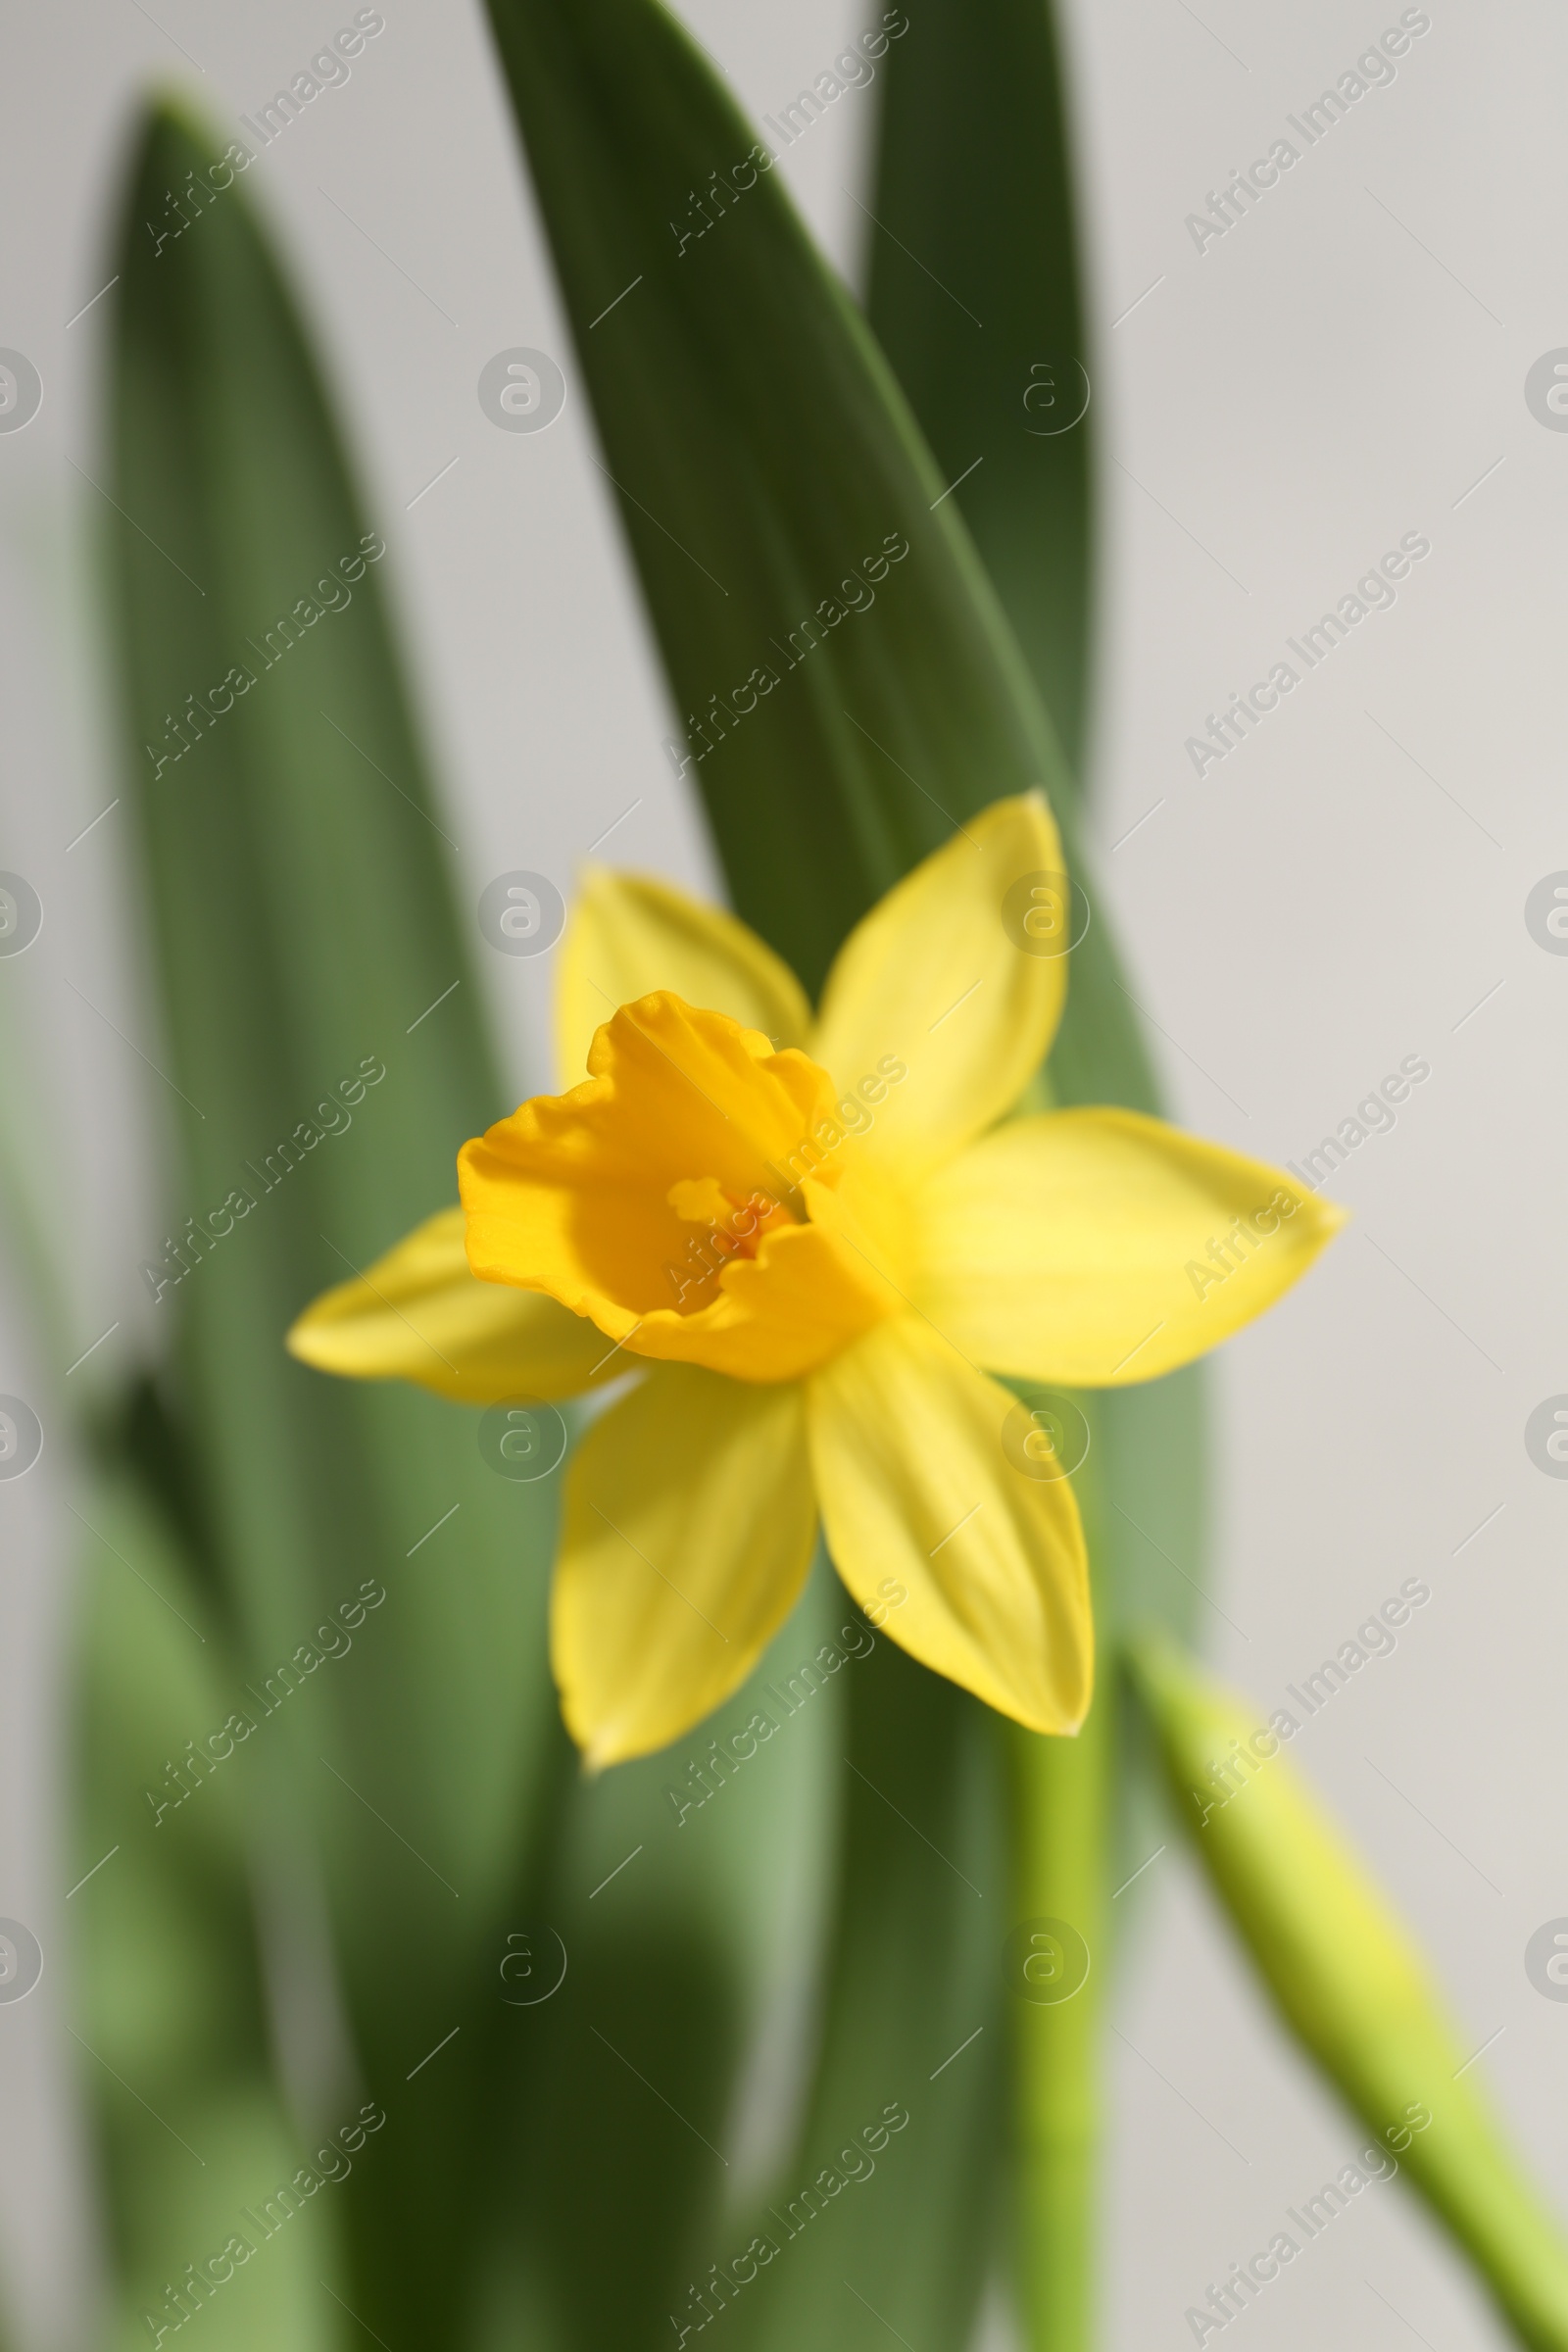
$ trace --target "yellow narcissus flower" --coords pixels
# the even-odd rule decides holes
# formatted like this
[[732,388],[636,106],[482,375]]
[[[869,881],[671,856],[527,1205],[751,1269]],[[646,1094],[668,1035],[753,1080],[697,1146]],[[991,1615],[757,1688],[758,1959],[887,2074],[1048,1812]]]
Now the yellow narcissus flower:
[[791,971],[745,925],[656,881],[594,870],[587,877],[563,946],[558,1013],[563,1070],[590,1073],[563,1096],[535,1098],[460,1153],[461,1206],[432,1217],[365,1274],[318,1298],[288,1335],[293,1353],[327,1372],[413,1381],[466,1401],[562,1398],[638,1370],[645,1376],[590,1427],[570,1463],[552,1606],[552,1656],[568,1729],[594,1765],[648,1753],[683,1735],[743,1683],[801,1594],[821,1521],[834,1566],[856,1599],[884,1619],[883,1586],[905,1592],[885,1630],[912,1655],[1037,1732],[1075,1731],[1092,1694],[1092,1628],[1083,1536],[1070,1480],[1020,1475],[1003,1450],[1002,1428],[1016,1401],[992,1373],[1073,1387],[1144,1381],[1198,1356],[1260,1313],[1305,1269],[1341,1217],[1275,1170],[1121,1108],[1076,1109],[1005,1120],[1049,1049],[1064,1004],[1067,959],[1048,925],[1060,906],[1061,850],[1045,801],[1035,794],[995,805],[890,892],[842,947],[815,1018]]

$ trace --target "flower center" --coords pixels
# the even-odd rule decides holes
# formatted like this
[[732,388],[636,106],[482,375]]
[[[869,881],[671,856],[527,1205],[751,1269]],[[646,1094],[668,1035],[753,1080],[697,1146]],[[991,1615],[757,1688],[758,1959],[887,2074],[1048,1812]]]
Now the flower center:
[[747,1196],[722,1186],[714,1177],[681,1180],[670,1187],[665,1199],[681,1222],[701,1229],[689,1237],[683,1258],[669,1262],[665,1268],[677,1309],[689,1314],[711,1302],[714,1293],[712,1286],[725,1265],[736,1259],[755,1260],[766,1232],[809,1219],[793,1213],[786,1204],[760,1189]]
[[548,1292],[633,1353],[685,1361],[747,1380],[779,1381],[804,1377],[902,1304],[902,1292],[881,1269],[899,1241],[878,1182],[855,1168],[828,1073],[797,1050],[771,1051],[768,1039],[726,1016],[661,991],[621,1007],[595,1037],[587,1081],[559,1098],[538,1097],[465,1150],[460,1161],[470,1266],[481,1278]]

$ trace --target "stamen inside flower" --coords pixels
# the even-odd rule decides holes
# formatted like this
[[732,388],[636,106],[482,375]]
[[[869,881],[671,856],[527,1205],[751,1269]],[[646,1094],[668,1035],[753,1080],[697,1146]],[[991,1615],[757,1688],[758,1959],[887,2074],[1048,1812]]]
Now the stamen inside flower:
[[661,991],[620,1007],[593,1040],[588,1080],[560,1097],[538,1097],[466,1149],[461,1161],[469,1265],[481,1278],[545,1291],[635,1353],[694,1363],[740,1378],[767,1382],[801,1379],[904,1304],[904,1289],[881,1269],[888,1255],[886,1185],[846,1149],[830,1075],[796,1049],[772,1050],[766,1037],[726,1016]]
[[690,1313],[710,1302],[711,1289],[726,1262],[736,1258],[755,1260],[766,1232],[807,1219],[761,1190],[747,1196],[721,1186],[715,1177],[681,1179],[667,1190],[666,1201],[683,1223],[702,1228],[688,1239],[685,1264],[671,1263],[666,1269],[679,1310]]

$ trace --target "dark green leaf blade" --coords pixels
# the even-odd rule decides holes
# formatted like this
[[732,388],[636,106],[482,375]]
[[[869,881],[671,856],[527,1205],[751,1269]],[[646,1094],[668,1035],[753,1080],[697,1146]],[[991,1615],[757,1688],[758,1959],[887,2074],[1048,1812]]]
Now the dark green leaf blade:
[[882,98],[867,309],[873,326],[962,511],[1076,774],[1081,764],[1091,673],[1093,421],[1068,121],[1054,12],[1047,0],[928,0],[881,61]]
[[[492,0],[492,11],[621,509],[686,729],[689,767],[705,797],[738,908],[815,984],[844,932],[864,906],[968,813],[1003,794],[1043,782],[1064,811],[1060,754],[950,496],[864,324],[813,252],[772,177],[732,172],[753,134],[664,11],[645,0],[597,0],[566,15],[530,0]],[[996,2159],[994,2080],[975,2138],[953,2129],[945,2180],[925,2182],[921,2228],[888,2227],[872,2199],[852,2210],[864,2292],[951,2315],[977,2293],[989,2247],[963,2221],[965,2187]],[[1057,1099],[1152,1102],[1152,1081],[1100,908],[1075,957],[1070,1014],[1051,1068]],[[939,2007],[932,1989],[889,1970],[874,2007],[857,1955],[876,1944],[863,1853],[851,1827],[826,2047],[924,2049]],[[917,1675],[893,1659],[903,1703],[853,1729],[850,1755],[875,1778],[891,1760],[914,1782],[920,1748],[954,1740],[953,1763],[983,1727],[951,1690],[929,1703],[954,1717],[942,1735],[926,1719]],[[976,2017],[992,2015],[1000,1948],[960,1969]],[[922,1888],[938,1947],[959,1955],[963,1940],[938,1898]],[[1188,1592],[1151,1528],[1153,1561],[1180,1617]],[[848,2333],[852,2319],[808,2296],[810,2327]],[[885,543],[911,551],[881,574],[856,559]],[[816,2116],[840,2121],[826,2065]],[[780,2326],[803,2316],[781,2286]],[[876,1807],[852,1782],[847,1810]]]
[[705,231],[691,196],[746,159],[755,137],[695,47],[655,0],[591,0],[566,12],[534,0],[493,0],[491,12],[623,516],[690,742],[691,755],[739,909],[815,988],[846,930],[887,886],[979,806],[1036,784],[1058,796],[1064,764],[953,503],[863,319],[808,240],[774,172],[758,172]]
[[456,1150],[495,1116],[500,1093],[483,1038],[443,840],[379,588],[380,541],[352,480],[301,319],[238,182],[160,241],[172,188],[204,183],[223,142],[164,107],[150,120],[130,177],[120,270],[114,381],[117,618],[179,1144],[176,1244],[150,1276],[177,1343],[176,1420],[189,1445],[239,1656],[270,1740],[269,1836],[325,1886],[358,2067],[389,2111],[387,2133],[342,2193],[358,2243],[353,2306],[378,2333],[460,2330],[473,2266],[462,2257],[488,2189],[487,2056],[506,1911],[561,1760],[542,1635],[554,1509],[550,1485],[511,1486],[481,1461],[472,1416],[423,1396],[331,1384],[284,1356],[283,1332],[306,1301],[454,1197]]
[[755,2227],[776,2250],[735,2306],[732,2323],[756,2352],[784,2352],[800,2344],[861,2346],[890,2328],[912,2343],[957,2347],[967,2343],[995,2231],[1004,2061],[998,2034],[1005,1879],[995,1726],[967,1694],[918,1668],[887,1641],[856,1671],[848,1734],[837,1927],[813,2090],[795,2150]]
[[[1066,105],[1053,11],[1044,0],[933,0],[886,58],[871,245],[870,316],[956,495],[1075,769],[1082,764],[1091,682],[1093,425]],[[1014,2034],[1018,2300],[1036,2352],[1072,2352],[1092,2334],[1096,2283],[1091,2263],[1102,2097],[1099,2023],[1112,1916],[1125,1932],[1137,1886],[1112,1914],[1110,1889],[1132,1877],[1156,1841],[1153,1778],[1115,1706],[1114,1679],[1103,1671],[1092,1720],[1071,1752],[1013,1739],[1017,1914],[1067,1917],[1099,1957],[1088,1986],[1062,2007],[1009,2004]],[[1091,1457],[1077,1481],[1096,1570],[1096,1628],[1107,1657],[1123,1623],[1155,1617],[1185,1630],[1200,1605],[1204,1456],[1203,1376],[1196,1365],[1155,1384],[1077,1399],[1092,1432]],[[1098,906],[1096,941],[1075,958],[1069,1018],[1049,1074],[1055,1099],[1160,1108],[1133,1003]]]
[[[833,1864],[831,1791],[847,1692],[862,1673],[871,1638],[862,1625],[830,1674],[802,1677],[851,1614],[836,1579],[820,1569],[746,1686],[679,1744],[575,1785],[563,1820],[560,1862],[547,1886],[546,1915],[570,1961],[564,1981],[546,2006],[511,2010],[514,2132],[521,2150],[522,2205],[506,2219],[526,2286],[524,2310],[581,2352],[662,2338],[696,2278],[746,2243],[761,2150],[778,2138],[777,2108],[790,2099],[776,2045],[790,2042],[799,1985],[815,1982]],[[617,2258],[595,2259],[612,2230]]]
[[[689,714],[689,765],[705,797],[738,908],[815,985],[852,921],[961,817],[1005,793],[1062,780],[1060,757],[951,503],[865,326],[766,175],[694,243],[666,225],[710,172],[746,156],[752,135],[673,22],[658,6],[597,3],[568,14],[514,0],[491,8],[623,514],[680,708]],[[995,1882],[999,1806],[994,1758],[982,1709],[889,1647],[853,1687],[835,1942],[817,2084],[778,2191],[787,2201],[891,2100],[908,2099],[906,2180],[853,2190],[761,2273],[730,2322],[752,2341],[859,2344],[867,2322],[845,2278],[877,2309],[963,2340],[991,2246],[984,2227],[1002,2131],[994,2033],[930,2083],[956,2045],[995,2022],[1000,1929],[976,1894],[922,1843],[928,1838],[978,1886]]]
[[[947,479],[984,461],[955,494],[1074,768],[1081,760],[1091,675],[1093,410],[1060,431],[1085,389],[1072,372],[1088,363],[1071,130],[1057,25],[1049,0],[930,0],[883,58],[868,314]],[[1105,1604],[1144,1621],[1156,1611],[1175,1627],[1191,1623],[1202,1542],[1202,1378],[1195,1368],[1147,1387],[1109,1393],[1090,1402],[1102,1476],[1099,1549],[1110,1564]],[[1116,1102],[1156,1113],[1161,1107],[1135,1005],[1096,893],[1091,935],[1075,956],[1068,1018],[1051,1065],[1052,1093],[1061,1102]]]

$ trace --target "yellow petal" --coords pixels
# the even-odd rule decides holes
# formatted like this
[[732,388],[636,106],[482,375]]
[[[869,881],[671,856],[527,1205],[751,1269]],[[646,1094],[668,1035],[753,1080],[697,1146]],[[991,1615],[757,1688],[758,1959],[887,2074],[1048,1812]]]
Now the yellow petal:
[[1344,1220],[1344,1211],[1306,1192],[1281,1172],[1129,1110],[1086,1108],[1021,1119],[988,1136],[928,1179],[915,1204],[915,1302],[965,1355],[1009,1375],[1091,1386],[1143,1382],[1197,1357],[1264,1311],[1305,1269]]
[[750,928],[726,911],[701,904],[664,882],[591,865],[585,869],[564,941],[558,968],[557,1034],[562,1085],[572,1085],[585,1071],[593,1035],[622,1004],[659,991],[673,991],[692,1004],[717,1010],[769,1037],[776,1047],[806,1046],[810,1028],[810,1010],[794,973]]
[[801,1593],[813,1549],[816,1519],[805,1445],[803,1396],[797,1387],[759,1389],[689,1367],[662,1368],[601,1419],[584,1439],[568,1474],[564,1541],[552,1596],[552,1655],[566,1725],[595,1767],[656,1750],[689,1731],[741,1686]]
[[1035,1479],[1015,1471],[1003,1450],[1003,1423],[1018,1407],[1008,1392],[969,1366],[915,1316],[883,1323],[808,1383],[811,1459],[829,1551],[848,1589],[896,1642],[927,1665],[1036,1732],[1075,1732],[1091,1697],[1093,1636],[1085,1548],[1075,1498],[1067,1478]]
[[[1049,1049],[1064,1002],[1068,958],[1059,950],[1067,912],[1059,840],[1044,798],[1031,794],[994,804],[900,883],[856,926],[830,970],[812,1053],[847,1095],[858,1091],[872,1109],[872,1124],[854,1149],[897,1160],[907,1173],[947,1157],[1010,1108]],[[1028,898],[1035,886],[1045,894],[1036,906]]]
[[626,1371],[624,1356],[605,1363],[609,1346],[600,1330],[540,1294],[503,1288],[476,1280],[466,1261],[464,1210],[456,1205],[426,1220],[364,1273],[324,1293],[303,1313],[287,1336],[289,1351],[317,1369],[356,1379],[403,1378],[464,1402],[488,1403],[513,1395],[548,1399],[573,1395],[600,1380],[611,1380]]

